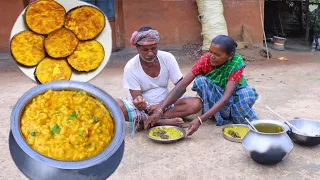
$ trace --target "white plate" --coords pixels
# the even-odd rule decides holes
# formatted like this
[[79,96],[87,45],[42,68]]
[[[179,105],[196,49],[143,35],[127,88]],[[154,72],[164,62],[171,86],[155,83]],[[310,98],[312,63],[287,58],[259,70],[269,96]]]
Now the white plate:
[[[101,43],[104,48],[105,54],[104,60],[103,60],[98,68],[92,71],[88,72],[75,72],[74,69],[70,80],[85,82],[86,82],[92,79],[100,73],[103,69],[109,60],[111,54],[112,48],[112,33],[110,25],[107,17],[105,16],[106,21],[104,30],[94,39]],[[28,29],[28,28],[25,23],[23,14],[24,15],[26,8],[25,8],[19,16],[16,21],[13,27],[11,32],[10,41],[14,35],[20,32]],[[67,12],[71,9],[78,6],[85,5],[89,5],[94,6],[90,4],[85,2],[74,0],[55,0],[59,3],[65,8]],[[21,71],[30,78],[35,81],[34,73],[35,67],[27,68],[29,67],[24,67],[20,65],[17,63]]]

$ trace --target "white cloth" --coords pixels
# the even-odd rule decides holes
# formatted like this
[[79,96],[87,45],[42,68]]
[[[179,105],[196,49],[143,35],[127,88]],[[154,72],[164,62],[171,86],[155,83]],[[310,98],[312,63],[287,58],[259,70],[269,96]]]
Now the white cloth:
[[142,95],[148,103],[153,104],[157,104],[165,99],[169,92],[168,85],[170,79],[174,85],[182,78],[182,74],[180,70],[179,66],[174,56],[170,53],[158,50],[157,57],[159,61],[160,65],[160,72],[158,77],[153,78],[146,74],[143,69],[141,65],[140,59],[138,55],[129,60],[124,69],[124,87],[131,90],[142,90]]

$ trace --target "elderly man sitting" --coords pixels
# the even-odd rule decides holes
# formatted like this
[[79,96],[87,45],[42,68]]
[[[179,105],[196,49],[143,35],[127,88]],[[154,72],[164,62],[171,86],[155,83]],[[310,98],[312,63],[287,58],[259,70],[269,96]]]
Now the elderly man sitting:
[[162,118],[157,123],[160,125],[172,125],[181,126],[184,122],[182,118],[199,112],[202,107],[201,100],[196,97],[184,97],[178,100],[163,112],[159,107],[159,104],[165,99],[169,92],[168,87],[169,78],[175,86],[183,77],[178,64],[174,56],[170,53],[158,50],[158,43],[160,39],[158,32],[150,27],[143,27],[132,34],[131,43],[136,46],[138,53],[137,55],[128,61],[124,69],[124,87],[130,90],[130,97],[117,99],[117,101],[123,112],[126,120],[130,122],[130,127],[131,135],[133,135],[137,127],[143,126],[143,122],[147,120],[149,114],[150,114],[154,111],[159,111],[163,114]]

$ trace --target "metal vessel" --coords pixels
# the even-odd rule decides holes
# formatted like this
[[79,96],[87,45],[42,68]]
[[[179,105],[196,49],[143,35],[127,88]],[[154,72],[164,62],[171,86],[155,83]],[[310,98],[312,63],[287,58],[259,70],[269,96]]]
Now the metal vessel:
[[311,120],[295,119],[293,120],[289,120],[289,122],[301,131],[308,134],[309,135],[304,135],[296,131],[296,130],[292,128],[288,133],[292,140],[298,144],[306,146],[315,146],[320,144],[320,122],[315,121]]
[[[57,81],[37,86],[31,89],[20,98],[14,107],[11,116],[11,130],[9,140],[10,153],[15,163],[21,172],[31,179],[39,179],[43,180],[50,179],[105,179],[111,175],[116,170],[122,159],[124,148],[124,140],[126,128],[125,120],[122,111],[114,99],[106,92],[88,83],[73,81]],[[25,141],[20,131],[20,117],[24,108],[32,98],[47,91],[48,90],[81,90],[85,91],[90,95],[102,101],[102,102],[110,112],[113,117],[115,126],[115,134],[110,144],[100,153],[90,158],[79,161],[60,161],[49,158],[40,154],[31,148]]]
[[244,138],[242,144],[246,152],[252,159],[258,163],[263,164],[275,164],[280,162],[288,156],[293,149],[293,145],[292,141],[286,132],[289,131],[289,127],[283,123],[278,121],[272,120],[258,120],[256,121],[251,121],[254,126],[258,124],[269,124],[281,126],[284,130],[283,132],[275,133],[268,133],[256,132],[250,128],[250,130]]

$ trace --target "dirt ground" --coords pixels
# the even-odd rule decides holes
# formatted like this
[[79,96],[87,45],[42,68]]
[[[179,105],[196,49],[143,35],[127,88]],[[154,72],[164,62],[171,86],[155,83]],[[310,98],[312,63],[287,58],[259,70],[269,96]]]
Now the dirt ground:
[[[125,153],[122,161],[116,172],[108,179],[117,180],[162,179],[170,179],[174,180],[183,179],[217,179],[262,179],[266,180],[277,179],[304,180],[311,179],[320,179],[320,154],[319,147],[308,148],[296,145],[288,158],[276,165],[270,166],[265,166],[255,163],[251,158],[246,156],[240,143],[229,142],[222,137],[221,128],[209,121],[205,123],[194,135],[174,144],[165,145],[155,143],[148,139],[145,132],[141,132],[132,137],[127,134],[125,141]],[[272,52],[273,57],[270,61],[260,57],[258,50],[241,50],[241,53],[254,59],[247,62],[247,67],[245,71],[245,76],[250,84],[256,88],[260,96],[254,107],[261,119],[275,119],[276,117],[266,109],[265,105],[269,106],[286,118],[291,119],[298,117],[308,119],[320,120],[320,52]],[[23,74],[8,54],[0,54],[0,61],[0,119],[1,123],[0,130],[0,179],[7,180],[27,179],[24,175],[18,170],[11,158],[8,146],[8,138],[10,127],[10,117],[12,108],[22,94],[37,85]],[[114,53],[110,62],[107,66],[96,78],[89,82],[101,88],[115,97],[127,96],[128,91],[122,87],[122,78],[123,68],[128,59],[134,55],[134,50],[126,50]],[[189,70],[195,60],[181,52],[181,48],[170,48],[171,52],[176,56],[184,74]],[[283,55],[290,60],[285,62],[277,59]],[[196,95],[189,88],[187,92],[188,95]]]

